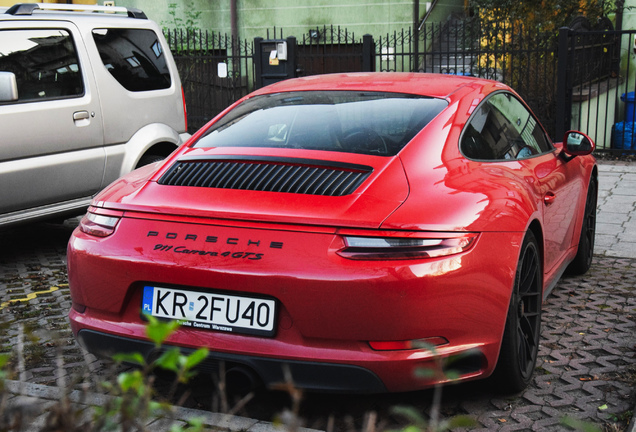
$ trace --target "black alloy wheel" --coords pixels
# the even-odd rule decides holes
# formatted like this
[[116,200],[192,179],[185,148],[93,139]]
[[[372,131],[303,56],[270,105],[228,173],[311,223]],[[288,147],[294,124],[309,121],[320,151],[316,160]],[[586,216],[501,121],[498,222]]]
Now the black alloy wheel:
[[533,373],[539,348],[541,321],[542,289],[542,267],[538,244],[536,239],[532,232],[528,232],[523,242],[515,278],[515,282],[509,308],[498,362],[493,377],[499,390],[506,393],[514,393],[523,390],[531,380]]
[[591,266],[593,258],[595,240],[596,220],[597,203],[598,187],[596,178],[592,177],[589,184],[582,226],[577,254],[574,259],[567,268],[567,273],[573,275],[581,275],[586,273]]

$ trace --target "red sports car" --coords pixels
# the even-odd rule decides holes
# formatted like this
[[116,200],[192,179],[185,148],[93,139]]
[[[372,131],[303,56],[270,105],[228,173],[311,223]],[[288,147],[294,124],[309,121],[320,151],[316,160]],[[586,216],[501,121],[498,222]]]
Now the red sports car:
[[[209,362],[223,361],[235,372],[257,377],[267,385],[283,381],[283,368],[288,368],[297,386],[311,390],[357,392],[408,391],[455,379],[469,380],[493,375],[503,391],[519,391],[530,382],[538,352],[542,302],[564,272],[583,273],[590,267],[594,245],[597,181],[593,142],[581,132],[569,131],[560,143],[552,143],[534,115],[515,92],[501,83],[476,78],[423,74],[373,73],[314,76],[284,81],[256,91],[225,110],[164,161],[124,176],[99,194],[71,238],[68,249],[69,280],[73,303],[69,316],[76,337],[91,353],[136,351],[153,357],[155,347],[144,337],[146,315],[184,322],[168,342],[187,351],[204,346],[210,349]],[[424,378],[416,378],[416,369],[434,369],[441,363],[443,371]]]

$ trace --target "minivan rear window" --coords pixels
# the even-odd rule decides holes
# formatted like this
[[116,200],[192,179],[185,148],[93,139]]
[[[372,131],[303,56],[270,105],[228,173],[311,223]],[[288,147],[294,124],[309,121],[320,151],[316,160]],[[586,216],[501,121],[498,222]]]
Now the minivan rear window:
[[385,156],[395,155],[425,126],[447,106],[446,100],[399,93],[352,91],[302,91],[258,96],[247,100],[226,115],[215,124],[195,143],[193,147],[263,147],[311,149]]
[[169,88],[171,84],[171,78],[163,49],[156,33],[152,30],[142,29],[102,28],[93,30],[93,37],[98,49],[103,64],[113,77],[126,89],[130,91],[148,91]]

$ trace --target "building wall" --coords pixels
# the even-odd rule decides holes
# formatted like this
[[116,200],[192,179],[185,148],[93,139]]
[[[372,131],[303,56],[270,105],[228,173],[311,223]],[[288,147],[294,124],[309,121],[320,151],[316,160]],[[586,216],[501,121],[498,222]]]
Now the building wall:
[[[283,29],[285,37],[292,36],[301,37],[313,28],[334,25],[353,33],[356,38],[366,34],[380,36],[411,27],[413,22],[413,0],[236,0],[239,38],[265,37],[268,29],[273,36],[273,29]],[[167,27],[174,27],[170,13],[170,4],[178,4],[174,11],[184,22],[195,11],[201,11],[197,27],[227,34],[231,34],[230,0],[116,0],[116,6],[136,7],[143,10],[150,18]],[[436,18],[446,17],[452,12],[463,10],[465,0],[438,0],[433,12]],[[427,5],[435,2],[419,1],[420,20],[426,14]]]
[[623,30],[632,30],[636,29],[636,0],[625,0],[625,6],[623,14]]
[[[174,11],[176,18],[179,18],[185,22],[196,13],[200,12],[199,18],[196,21],[195,27],[216,32],[227,33],[229,34],[231,29],[230,10],[230,0],[115,0],[116,6],[133,7],[140,9],[151,19],[155,21],[164,27],[171,28],[175,28],[174,18],[169,12]],[[175,4],[176,8],[171,8],[170,4]]]

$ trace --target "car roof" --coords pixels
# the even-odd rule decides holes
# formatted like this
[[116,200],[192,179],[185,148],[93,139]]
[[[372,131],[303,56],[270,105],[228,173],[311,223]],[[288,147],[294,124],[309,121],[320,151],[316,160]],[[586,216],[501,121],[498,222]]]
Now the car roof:
[[299,91],[334,90],[395,92],[442,98],[448,98],[461,88],[470,87],[476,92],[487,94],[496,90],[511,90],[506,85],[495,81],[471,77],[452,75],[421,73],[374,72],[372,73],[352,73],[317,75],[287,80],[267,86],[257,91],[256,94],[268,94],[280,92]]

